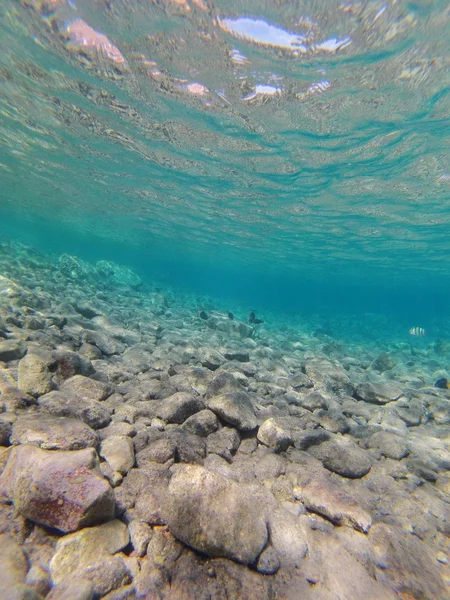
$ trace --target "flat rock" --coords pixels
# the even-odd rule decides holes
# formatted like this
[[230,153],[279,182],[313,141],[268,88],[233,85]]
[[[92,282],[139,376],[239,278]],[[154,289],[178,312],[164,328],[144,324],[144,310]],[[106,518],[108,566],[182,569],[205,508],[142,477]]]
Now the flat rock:
[[361,478],[369,472],[371,467],[371,462],[367,452],[360,448],[356,443],[349,439],[341,438],[336,436],[317,445],[312,446],[308,448],[308,453],[321,461],[325,468],[347,478]]
[[0,339],[0,361],[7,362],[15,360],[20,359],[25,355],[26,351],[26,347],[22,341],[18,340],[10,340]]
[[247,393],[242,391],[238,392],[230,392],[211,398],[206,401],[207,407],[218,415],[221,419],[242,431],[249,431],[255,429],[258,425],[254,410],[252,401]]
[[[80,531],[62,537],[57,543],[55,553],[50,562],[50,571],[53,582],[57,584],[79,577],[84,579],[90,567],[115,554],[127,546],[130,540],[127,526],[119,520],[112,520],[102,525],[86,528]],[[95,582],[92,577],[87,577],[95,586]]]
[[395,460],[399,460],[405,457],[409,454],[409,448],[404,438],[396,434],[384,431],[380,431],[373,434],[368,441],[368,446],[371,448],[378,448],[382,454],[387,457]]
[[66,532],[73,531],[77,529],[112,517],[114,509],[114,498],[113,491],[106,479],[101,476],[98,466],[98,457],[93,448],[73,451],[46,451],[31,445],[20,445],[11,450],[6,466],[0,478],[0,490],[13,501],[16,510],[23,516],[34,522]]
[[231,392],[243,391],[243,387],[236,378],[231,373],[223,372],[218,374],[208,383],[205,395],[207,399],[212,397]]
[[207,441],[207,450],[208,454],[217,454],[226,460],[231,462],[233,456],[239,447],[241,439],[237,431],[233,428],[228,427],[224,427],[208,436]]
[[185,392],[178,392],[163,400],[160,407],[157,411],[157,416],[168,423],[182,424],[188,418],[205,408],[203,400],[199,397]]
[[360,383],[356,388],[355,394],[357,398],[359,398],[369,403],[381,404],[385,404],[396,400],[403,396],[403,389],[396,381],[388,380],[374,383],[366,382]]
[[50,591],[45,598],[48,600],[94,600],[94,590],[92,585],[89,581],[77,580],[75,590],[73,581],[65,581],[52,587]]
[[115,340],[103,331],[84,330],[82,334],[82,341],[96,346],[100,349],[103,354],[109,356],[117,354],[121,354],[126,348],[124,344]]
[[11,438],[11,443],[15,445],[22,444],[34,444],[45,450],[77,450],[96,446],[98,442],[98,438],[97,433],[85,423],[77,419],[65,417],[58,417],[42,414],[26,414],[18,418],[14,423]]
[[111,386],[101,381],[95,380],[78,374],[65,380],[60,386],[60,390],[63,392],[69,392],[83,399],[88,400],[102,401],[112,394],[112,390]]
[[275,452],[281,452],[285,450],[293,443],[293,439],[290,434],[289,430],[283,427],[283,423],[279,423],[276,418],[272,417],[263,422],[263,424],[258,428],[257,439],[264,445],[274,449]]
[[53,387],[52,375],[45,360],[36,354],[28,352],[19,362],[18,371],[18,386],[24,393],[29,394],[34,397],[38,397],[51,391]]
[[213,371],[217,370],[220,366],[226,362],[226,358],[219,352],[212,348],[204,347],[198,349],[198,359],[203,366]]
[[371,517],[356,501],[337,485],[327,480],[313,479],[307,485],[294,487],[294,496],[303,503],[307,510],[321,515],[336,525],[345,525],[364,533],[368,532],[372,522]]
[[210,556],[230,558],[245,564],[252,564],[262,551],[267,541],[268,534],[265,514],[254,500],[250,491],[246,486],[240,485],[200,466],[183,465],[176,468],[170,480],[168,498],[164,509],[164,517],[173,535],[193,548]]
[[59,416],[72,417],[80,419],[94,429],[98,429],[106,427],[111,422],[111,411],[101,403],[95,400],[86,400],[68,392],[52,391],[39,398],[39,405],[51,414],[55,416]]
[[105,459],[113,470],[125,475],[134,466],[135,458],[133,442],[130,437],[124,436],[111,436],[101,442],[99,453],[101,457]]

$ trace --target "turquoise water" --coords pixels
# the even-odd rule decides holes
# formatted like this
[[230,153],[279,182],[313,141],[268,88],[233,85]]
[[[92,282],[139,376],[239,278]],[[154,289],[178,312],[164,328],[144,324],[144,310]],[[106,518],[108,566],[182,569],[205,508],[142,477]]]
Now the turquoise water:
[[71,253],[91,262],[105,258],[131,266],[150,282],[216,298],[225,304],[292,317],[299,314],[344,315],[357,331],[367,314],[387,315],[400,333],[415,325],[425,327],[432,337],[450,337],[450,234],[450,9],[447,1],[341,3],[332,1],[300,3],[184,1],[151,2],[35,0],[20,3],[5,0],[0,7],[0,232],[3,238],[25,242],[52,253]]

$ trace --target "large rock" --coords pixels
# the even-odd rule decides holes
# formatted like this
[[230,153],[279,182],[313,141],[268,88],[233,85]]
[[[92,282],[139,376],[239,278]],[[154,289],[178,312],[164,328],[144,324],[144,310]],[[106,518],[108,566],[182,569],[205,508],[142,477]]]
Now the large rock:
[[171,532],[179,539],[197,550],[213,557],[227,557],[246,564],[252,564],[263,550],[268,538],[268,533],[265,513],[253,498],[250,490],[200,466],[183,465],[176,468],[170,481],[168,498],[163,510],[165,519]]
[[39,398],[39,405],[53,415],[58,416],[72,417],[80,419],[94,429],[99,429],[107,426],[111,420],[111,410],[96,400],[86,400],[70,393],[58,391],[52,391]]
[[98,440],[96,432],[83,422],[77,419],[40,414],[26,414],[18,418],[14,423],[11,438],[11,443],[15,445],[22,444],[34,444],[45,450],[77,450],[90,447],[96,447]]
[[407,444],[401,436],[385,431],[380,431],[375,433],[369,438],[368,443],[369,447],[379,449],[384,456],[395,460],[399,460],[405,457],[409,454],[409,449]]
[[318,445],[309,447],[308,452],[321,461],[324,466],[331,471],[347,478],[360,478],[367,474],[371,467],[371,462],[367,452],[363,450],[352,440],[336,436],[333,438],[325,441]]
[[111,386],[101,381],[95,380],[78,374],[67,379],[60,385],[60,391],[72,393],[85,400],[89,400],[102,401],[112,394]]
[[193,415],[204,409],[204,404],[201,398],[185,392],[178,392],[163,400],[160,407],[157,412],[157,416],[168,423],[173,423],[180,424]]
[[337,525],[346,525],[362,532],[367,533],[372,523],[370,515],[364,510],[360,506],[357,502],[338,486],[324,479],[313,479],[305,485],[294,487],[293,491],[296,498],[300,500],[308,510],[321,515]]
[[219,426],[219,422],[215,413],[207,409],[198,412],[187,419],[182,425],[182,429],[194,435],[202,437],[206,437],[217,430]]
[[230,392],[211,398],[206,401],[207,407],[218,415],[221,419],[242,431],[249,431],[255,429],[258,425],[251,399],[247,393],[241,391],[239,392]]
[[108,482],[100,474],[97,454],[92,448],[68,452],[43,450],[31,445],[21,445],[12,449],[4,471],[0,478],[0,490],[12,500],[17,511],[23,516],[37,523],[67,532],[112,518],[114,510],[114,498],[113,491]]
[[38,397],[51,391],[53,386],[52,375],[45,360],[36,354],[29,353],[23,357],[19,363],[18,370],[18,387],[24,392],[34,397]]

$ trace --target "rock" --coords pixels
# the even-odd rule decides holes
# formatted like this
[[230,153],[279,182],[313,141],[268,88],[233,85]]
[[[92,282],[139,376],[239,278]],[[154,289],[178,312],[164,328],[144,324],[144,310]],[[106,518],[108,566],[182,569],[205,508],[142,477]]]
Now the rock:
[[113,470],[125,475],[134,465],[135,459],[133,442],[129,437],[123,436],[111,436],[101,442],[100,450],[99,452],[100,456],[106,460]]
[[219,422],[215,413],[207,409],[198,412],[185,420],[182,426],[182,429],[194,435],[202,437],[206,437],[217,430],[219,426]]
[[269,546],[263,551],[259,557],[256,567],[259,572],[264,574],[271,575],[275,573],[279,570],[280,566],[280,561],[277,552],[273,548]]
[[137,520],[133,520],[128,526],[132,545],[137,556],[142,557],[146,555],[147,549],[148,544],[152,536],[152,529],[147,523]]
[[37,403],[36,399],[24,393],[20,390],[16,388],[11,388],[3,392],[0,396],[0,409],[3,409],[4,412],[9,412],[14,413],[17,411],[23,410],[29,406]]
[[11,432],[12,432],[11,424],[2,420],[0,420],[0,446],[8,446],[10,441]]
[[20,360],[18,368],[18,386],[24,393],[29,394],[34,397],[38,397],[51,391],[53,387],[52,376],[46,361],[36,354],[29,353]]
[[338,395],[351,395],[353,391],[354,387],[348,376],[340,365],[320,358],[315,358],[307,361],[305,365],[305,370],[306,374],[314,383],[318,389],[334,393]]
[[300,403],[302,407],[308,410],[313,411],[319,409],[328,409],[328,404],[324,397],[318,392],[313,391],[300,397]]
[[232,349],[225,351],[224,354],[225,358],[230,361],[235,360],[239,362],[249,362],[250,359],[248,350],[243,349],[239,349],[231,350]]
[[243,391],[243,387],[233,375],[227,372],[217,374],[208,385],[205,394],[205,398],[212,398],[212,397],[231,392],[236,392]]
[[355,396],[358,398],[370,403],[381,404],[385,404],[397,400],[404,395],[401,386],[395,382],[390,380],[374,383],[366,382],[361,383],[356,387]]
[[0,362],[7,362],[20,359],[25,355],[26,351],[26,347],[22,341],[9,339],[10,340],[0,339]]
[[148,486],[141,491],[137,496],[135,506],[136,514],[141,521],[153,526],[162,525],[165,523],[162,515],[160,502],[153,492],[152,490],[152,486]]
[[193,415],[204,409],[204,404],[201,398],[197,397],[185,392],[177,392],[162,401],[161,407],[157,411],[157,416],[166,422],[180,424]]
[[94,600],[94,589],[91,582],[80,580],[82,579],[76,579],[76,585],[74,585],[74,581],[65,581],[52,587],[45,600]]
[[326,468],[344,477],[353,478],[361,478],[369,472],[371,467],[371,462],[367,453],[351,440],[344,438],[336,437],[323,442],[319,445],[309,447],[307,451],[320,461]]
[[0,490],[13,501],[15,508],[20,514],[34,522],[66,532],[74,530],[112,517],[114,509],[114,498],[113,491],[109,484],[100,474],[96,452],[92,449],[87,449],[72,451],[46,451],[30,445],[20,445],[11,450],[5,469],[0,478]]
[[331,434],[323,429],[314,429],[296,433],[295,438],[294,444],[297,449],[302,450],[307,450],[312,446],[318,445],[331,438]]
[[383,372],[394,368],[396,364],[394,360],[391,355],[386,352],[382,352],[382,353],[378,355],[376,359],[372,362],[370,366],[371,368],[380,372]]
[[304,526],[299,520],[297,516],[281,508],[275,507],[268,511],[270,539],[272,546],[276,552],[282,566],[298,568],[306,554],[308,549],[307,539]]
[[226,460],[231,462],[233,456],[239,447],[240,443],[240,436],[234,428],[224,427],[219,430],[209,435],[207,439],[207,450],[208,454],[217,454]]
[[98,429],[106,427],[111,421],[111,411],[96,400],[85,400],[67,392],[52,391],[39,398],[39,405],[53,415],[58,416],[72,417],[80,419],[94,429]]
[[329,409],[327,410],[319,410],[314,413],[315,416],[318,420],[322,428],[333,433],[339,433],[343,434],[348,432],[350,428],[349,422],[345,416],[340,410],[334,409]]
[[180,465],[174,471],[169,483],[169,493],[166,504],[163,508],[165,521],[173,535],[193,548],[210,556],[227,557],[245,564],[252,564],[262,551],[267,541],[268,535],[265,514],[255,502],[248,489],[200,466]]
[[226,362],[226,358],[222,354],[216,350],[212,348],[205,347],[198,350],[198,359],[203,366],[213,371],[217,370],[220,366]]
[[117,354],[121,354],[125,349],[125,345],[115,340],[109,336],[104,332],[100,331],[84,330],[82,333],[82,340],[84,343],[88,343],[98,347],[104,355],[111,356]]
[[175,456],[176,462],[199,464],[203,464],[203,460],[206,455],[206,445],[205,440],[196,436],[179,429],[175,429],[167,434],[169,439],[175,443]]
[[71,393],[85,400],[103,401],[111,395],[113,391],[109,385],[101,381],[98,381],[78,374],[67,379],[61,384],[60,389],[63,392]]
[[405,457],[409,454],[409,449],[404,439],[396,434],[384,431],[380,431],[373,434],[368,441],[368,447],[379,449],[384,456],[395,460],[399,460]]
[[77,450],[91,447],[95,448],[98,442],[98,437],[95,431],[90,428],[87,424],[77,419],[40,414],[26,414],[18,418],[14,424],[11,439],[11,443],[15,445],[22,444],[34,444],[45,450]]
[[152,442],[142,450],[137,453],[136,460],[138,467],[142,468],[149,462],[163,464],[170,460],[174,459],[176,448],[176,442],[165,437],[162,437]]
[[[59,349],[52,352],[52,355],[56,363],[56,370],[53,376],[53,381],[59,386],[63,381],[72,377],[77,374],[79,374],[87,377],[94,373],[94,368],[91,362],[86,358],[75,352]],[[101,351],[98,355],[91,357],[93,358],[101,358]]]
[[346,525],[364,533],[368,532],[372,522],[371,517],[366,511],[361,508],[357,502],[338,486],[329,481],[322,479],[313,479],[305,485],[294,487],[294,496],[303,503],[307,510],[317,513],[328,519],[333,523],[337,525]]
[[257,435],[257,439],[262,443],[270,448],[273,448],[275,452],[281,452],[286,450],[293,442],[293,440],[289,432],[280,424],[279,424],[275,418],[269,418],[260,426]]
[[[15,598],[14,593],[24,584],[28,569],[28,563],[26,555],[14,539],[6,533],[0,536],[0,562],[1,566],[0,573],[0,590],[2,599]],[[18,593],[16,598],[22,598]]]
[[127,546],[130,540],[128,529],[120,520],[114,520],[98,526],[86,528],[78,532],[67,535],[61,538],[56,545],[56,551],[50,562],[50,571],[53,582],[57,585],[80,578],[91,581],[96,595],[103,595],[130,581],[130,575],[121,557],[117,556],[112,559],[115,554]]
[[206,401],[207,407],[218,415],[221,419],[242,431],[249,431],[255,429],[258,425],[256,417],[254,413],[253,405],[249,395],[242,391],[238,392],[230,392],[211,398]]

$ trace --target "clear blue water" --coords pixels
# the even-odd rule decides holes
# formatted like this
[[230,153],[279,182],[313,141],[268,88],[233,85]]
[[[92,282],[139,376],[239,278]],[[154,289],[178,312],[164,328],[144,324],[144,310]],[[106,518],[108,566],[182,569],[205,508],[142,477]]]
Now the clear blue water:
[[5,238],[29,243],[51,253],[67,252],[91,261],[107,258],[131,266],[149,281],[198,294],[208,294],[226,304],[293,316],[300,314],[343,315],[358,328],[367,314],[385,315],[403,332],[415,324],[426,328],[433,337],[450,337],[450,78],[450,9],[447,1],[345,3],[326,0],[304,3],[181,1],[148,2],[128,1],[5,0],[0,6],[0,234]]

